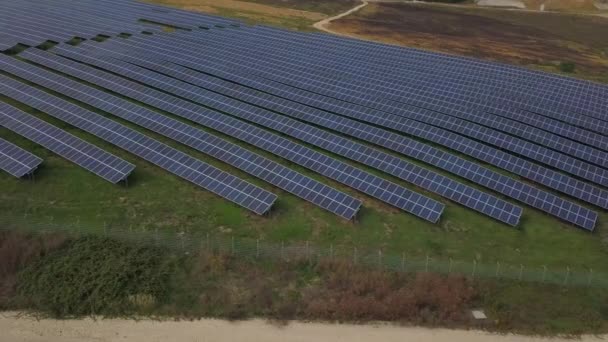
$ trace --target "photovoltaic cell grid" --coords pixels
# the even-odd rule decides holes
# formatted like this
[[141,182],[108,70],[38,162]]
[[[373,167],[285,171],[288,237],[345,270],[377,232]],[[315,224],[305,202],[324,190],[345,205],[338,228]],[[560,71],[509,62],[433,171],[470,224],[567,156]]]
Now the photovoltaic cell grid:
[[[175,88],[181,88],[179,95],[200,103],[274,129],[342,155],[391,174],[471,208],[503,222],[513,225],[518,223],[521,212],[521,208],[514,206],[495,197],[459,183],[453,181],[448,178],[421,168],[397,158],[315,128],[244,103],[210,92],[206,92],[202,89],[184,84],[179,87],[171,87],[175,93]],[[176,83],[165,77],[168,82]]]
[[[556,114],[560,110],[575,112],[581,109],[556,103],[547,100],[548,94],[539,100],[529,99],[522,100],[521,95],[508,96],[510,88],[490,91],[485,83],[483,87],[479,86],[465,95],[464,90],[469,88],[464,83],[461,76],[450,85],[449,79],[444,75],[428,79],[419,77],[427,73],[412,74],[418,70],[409,62],[407,67],[387,69],[385,73],[391,77],[383,77],[377,72],[368,71],[375,66],[367,63],[357,68],[352,65],[356,63],[356,57],[350,54],[346,56],[341,56],[322,54],[315,48],[312,52],[310,46],[298,49],[296,41],[292,40],[285,44],[286,48],[282,50],[278,47],[274,39],[265,34],[258,36],[257,40],[249,34],[253,31],[249,28],[241,30],[215,30],[191,32],[171,37],[184,42],[198,42],[206,47],[210,45],[223,46],[234,54],[251,55],[261,59],[268,60],[279,58],[288,63],[297,60],[290,68],[294,70],[309,68],[319,76],[345,80],[352,84],[365,80],[369,81],[366,89],[372,89],[382,84],[387,85],[389,90],[393,91],[397,89],[402,90],[402,95],[408,95],[413,92],[420,94],[423,90],[428,94],[449,96],[452,103],[462,99],[466,103],[473,103],[483,108],[506,115],[517,114],[516,108],[505,107],[507,99],[513,99],[512,104],[522,106],[527,105],[532,110],[540,111],[547,115]],[[336,52],[335,46],[331,46],[331,52]],[[535,116],[528,111],[528,116]],[[406,72],[406,76],[398,77]],[[543,112],[551,108],[551,112]],[[529,91],[525,94],[529,96]]]
[[[179,151],[113,121],[37,89],[5,76],[0,75],[0,82],[3,86],[0,93],[22,103],[44,112],[124,149],[170,172],[218,195],[246,208],[257,214],[263,214],[269,211],[276,199],[275,195],[265,190],[248,183]],[[0,56],[3,61],[5,56]]]
[[[314,92],[324,94],[350,102],[360,104],[419,121],[435,125],[474,138],[532,159],[601,185],[608,185],[608,171],[590,164],[582,162],[558,152],[467,121],[458,121],[454,118],[449,116],[443,117],[432,112],[425,112],[421,109],[406,109],[386,101],[379,102],[361,87],[349,87],[336,85],[338,81],[321,81],[291,70],[285,66],[281,72],[277,63],[272,63],[272,66],[264,67],[265,61],[250,58],[246,63],[247,55],[234,56],[229,54],[216,53],[215,57],[223,59],[225,63],[233,63],[233,67],[238,68],[246,67],[253,73],[269,79],[278,81]],[[203,64],[207,57],[215,54],[208,52],[212,49],[207,46],[203,48],[185,47],[180,42],[173,40],[155,40],[152,44],[148,37],[133,37],[133,41],[142,41],[155,46],[171,49],[175,55],[180,52],[184,55],[194,56],[189,59]]]
[[[320,111],[316,112],[323,120],[311,120],[301,115],[296,117],[335,129],[341,132],[356,136],[377,144],[381,141],[386,141],[382,146],[403,153],[474,181],[479,184],[485,186],[570,222],[586,229],[592,229],[598,214],[594,212],[570,202],[565,201],[555,196],[486,169],[468,161],[404,137],[325,112]],[[106,68],[116,73],[168,91],[175,91],[180,88],[179,82],[165,78],[166,83],[156,82],[146,82],[145,75],[138,74],[136,68],[122,67],[122,63],[110,60],[84,56],[75,52],[84,48],[63,46],[54,48],[53,51],[71,58],[103,68]],[[235,98],[256,100],[249,96],[255,91],[227,83],[224,87],[219,86],[217,82],[204,82],[205,78],[210,77],[185,68],[176,66],[164,67],[159,63],[144,63],[147,67],[156,69],[176,78],[180,78],[190,83],[222,90],[224,94]],[[287,100],[278,100],[283,106],[270,108],[275,111],[284,113],[289,110],[305,107],[296,103],[285,104]],[[267,106],[271,95],[259,92],[259,98],[267,100],[254,103],[261,106]]]
[[[175,98],[170,98],[164,103],[173,104],[173,108],[163,106],[163,108],[183,117],[185,113],[192,113],[187,118],[240,139],[250,137],[246,141],[319,172],[327,176],[402,209],[433,222],[437,221],[443,209],[443,204],[412,192],[402,187],[384,180],[331,158],[250,125],[198,106],[192,107],[192,104]],[[150,96],[151,102],[144,97],[138,96],[137,99],[159,106],[159,99],[170,97],[157,92]],[[134,96],[139,92],[122,88],[129,96]],[[207,117],[214,121],[201,120],[203,113],[207,113]],[[71,96],[76,96],[72,90],[61,89],[63,93],[70,92]],[[182,103],[181,109],[175,110],[176,103]],[[134,86],[133,88],[142,92],[141,87]],[[218,117],[224,117],[220,121]],[[153,90],[148,88],[148,92]]]
[[0,168],[15,177],[20,178],[26,175],[33,173],[38,166],[42,163],[42,159],[35,155],[5,140],[0,138]]
[[[543,136],[538,134],[538,131],[532,131],[532,133],[521,130],[517,131],[512,129],[517,129],[517,127],[513,128],[504,127],[506,128],[504,129],[511,129],[512,131],[510,132],[519,132],[517,133],[512,133],[517,135],[526,134],[531,134],[533,135],[528,135],[528,138],[534,141],[538,141],[538,139],[550,139],[553,137],[551,136]],[[188,16],[188,12],[184,12],[184,14],[180,14],[181,18],[174,18],[176,23],[187,25],[194,25],[194,27],[200,26],[202,26],[195,23],[199,19],[197,18],[192,18]],[[151,8],[151,10],[155,11],[163,14],[158,16],[158,18],[170,19],[172,15],[176,15],[174,14],[170,15],[166,15],[171,11],[166,10],[161,7],[156,6],[155,8]],[[509,73],[505,72],[503,76],[505,79],[507,74],[509,77],[511,79],[517,80],[521,79],[520,75],[518,75],[518,70],[514,68],[513,70],[509,70]],[[584,87],[584,83],[570,82],[565,82],[563,83],[568,83],[570,88],[572,89],[577,88],[581,88],[589,89],[589,87]],[[586,158],[595,158],[595,160],[600,161],[602,160],[601,156],[600,156],[589,154],[583,156],[582,158],[580,155],[576,157],[590,161],[590,160]],[[345,40],[341,41],[339,45],[347,45],[351,43],[353,43],[354,44],[350,47],[354,46],[359,47],[363,45],[359,45],[355,41]],[[577,193],[581,193],[580,188],[576,187],[572,188],[568,187],[569,188],[562,190],[565,192]],[[571,150],[563,149],[567,153],[572,154],[576,152],[578,150],[576,150],[579,146],[574,147],[573,145],[570,149]],[[33,27],[33,29],[30,36],[28,36],[28,39],[33,39],[34,35],[40,33],[40,29],[36,30]],[[455,93],[453,98],[454,104],[457,100],[455,99],[459,98],[460,100],[458,101],[465,101],[465,98],[460,95],[456,94]],[[142,13],[141,9],[135,8],[138,6],[132,7],[129,11],[133,10],[132,11],[131,14],[138,13]],[[395,101],[395,105],[401,104],[400,99],[395,97],[396,98],[390,98],[389,101]],[[278,32],[281,30],[270,30],[265,32],[270,35],[269,31],[270,31],[274,32],[271,34],[275,34],[279,35],[283,33],[284,32]],[[486,77],[486,75],[488,79],[491,79],[487,76],[492,74],[488,72],[483,71],[486,73],[482,74],[481,72],[479,73],[480,77]],[[381,101],[379,100],[384,100],[384,98],[375,98],[373,101],[376,102]],[[544,141],[549,144],[553,144],[557,143],[557,141]],[[52,0],[51,2],[60,3],[64,3],[66,2],[60,0],[58,1]],[[105,2],[105,5],[112,4],[111,2],[101,1],[100,3],[104,4]],[[557,90],[558,84],[560,82],[556,82],[556,84],[551,84],[552,87],[555,86]],[[321,37],[317,40],[322,41],[324,40],[328,37]],[[570,131],[567,133],[572,136],[574,135],[574,131]],[[552,103],[553,102],[546,102],[546,106],[549,107]],[[466,106],[465,102],[460,102],[460,106],[462,106]],[[496,109],[499,116],[500,115],[504,114],[506,114],[501,112]],[[447,110],[445,109],[441,109],[443,110],[438,110],[436,111],[444,113],[443,112]],[[509,109],[506,113],[510,114],[514,112]],[[587,189],[583,189],[582,193],[584,197],[584,193],[585,194]],[[449,59],[449,56],[443,56],[443,55],[439,57],[446,57],[445,60]],[[407,104],[418,105],[417,103],[413,103],[407,102]],[[298,88],[286,87],[288,89],[292,90]],[[448,115],[457,116],[454,112],[453,112]],[[598,89],[594,89],[593,97],[597,93],[594,91]],[[471,107],[471,110],[473,110],[478,107]],[[429,105],[425,103],[421,103],[425,106]],[[436,64],[440,64],[445,61],[440,61],[440,62]],[[108,14],[113,11],[109,11],[105,13],[109,13]],[[460,110],[464,110],[462,109],[464,108],[460,107]],[[523,129],[525,127],[521,126],[519,126]],[[126,7],[131,7],[130,4]],[[96,9],[92,11],[95,11],[99,9],[99,8]],[[493,122],[490,126],[494,125],[494,123]],[[519,115],[526,115],[523,113]],[[417,52],[416,50],[412,50],[412,51]],[[49,26],[45,26],[49,28],[51,27]],[[348,44],[344,43],[348,41]],[[385,69],[389,71],[389,68]],[[380,72],[383,69],[379,69]],[[385,78],[388,80],[391,78]],[[365,84],[362,81],[361,84]],[[477,105],[481,105],[478,102]],[[382,121],[385,118],[381,118]],[[409,118],[403,118],[407,120]],[[564,180],[560,178],[560,181]],[[445,90],[448,91],[447,87]],[[430,109],[432,110],[436,110],[437,109]],[[577,134],[581,132],[576,132]],[[335,49],[338,50],[342,50],[340,49]],[[111,7],[113,6],[109,6],[107,7]],[[354,70],[356,69],[352,69],[350,70]],[[512,96],[516,97],[516,95]],[[409,101],[413,101],[415,100],[411,100]],[[483,106],[479,107],[483,108]],[[506,121],[507,123],[510,121]],[[497,128],[495,127],[493,126],[493,128]],[[597,137],[593,137],[594,139]],[[557,184],[559,183],[555,183],[553,184]],[[553,186],[557,186],[559,185],[555,185]],[[287,70],[284,71],[288,72]],[[480,119],[479,115],[478,118]],[[328,45],[330,45],[329,42]],[[581,136],[580,133],[579,136]],[[556,148],[555,145],[554,148]],[[223,31],[226,32],[228,31]],[[307,35],[302,35],[305,36]],[[337,43],[336,46],[338,45]],[[372,45],[375,46],[377,45]],[[435,57],[437,56],[432,56]],[[432,83],[427,83],[430,84]],[[378,95],[377,93],[376,96]],[[476,122],[479,123],[481,122]],[[334,129],[336,128],[331,128]]]
[[3,102],[0,102],[0,125],[5,127],[18,134],[46,148],[55,153],[112,183],[117,183],[126,179],[133,170],[135,166],[105,151],[39,119]]
[[[528,89],[524,92],[514,94],[514,87],[507,87],[492,88],[492,84],[485,82],[465,82],[470,73],[465,73],[461,69],[456,78],[450,79],[448,72],[429,77],[428,70],[420,71],[420,64],[426,64],[425,60],[414,60],[407,63],[406,67],[392,68],[382,68],[368,62],[356,63],[361,54],[360,50],[346,54],[340,54],[334,43],[328,45],[321,42],[315,42],[315,49],[311,51],[309,44],[299,48],[298,36],[289,36],[289,40],[270,35],[266,32],[257,34],[254,29],[244,28],[240,30],[216,30],[201,32],[194,32],[180,35],[180,39],[193,39],[210,41],[216,44],[229,43],[231,48],[237,49],[248,48],[255,50],[252,54],[263,56],[263,53],[271,53],[272,57],[283,56],[293,61],[297,59],[299,67],[311,61],[315,70],[323,70],[323,74],[333,73],[336,77],[347,78],[351,81],[358,81],[368,76],[374,85],[387,84],[391,90],[400,89],[404,90],[407,84],[415,86],[407,90],[419,91],[425,89],[430,89],[434,94],[441,90],[450,92],[452,101],[461,96],[464,89],[471,89],[476,91],[469,97],[464,97],[470,101],[476,101],[480,105],[489,105],[494,109],[498,109],[494,105],[504,104],[508,100],[512,100],[511,104],[519,107],[524,106],[533,111],[539,111],[547,115],[556,114],[559,110],[568,111],[575,113],[582,110],[580,97],[576,103],[576,107],[569,103],[564,103],[565,96],[558,97],[545,93],[536,97],[531,97],[537,88]],[[326,45],[326,51],[320,51]],[[508,110],[502,113],[512,113]],[[348,59],[348,63],[343,62]]]
[[[361,205],[359,200],[300,174],[279,164],[248,151],[236,145],[176,120],[136,105],[130,102],[73,81],[60,80],[62,85],[55,87],[49,84],[44,84],[49,88],[72,96],[75,91],[82,94],[73,97],[99,107],[109,105],[114,107],[104,107],[106,111],[201,151],[296,195],[349,220],[354,218]],[[181,108],[172,103],[180,100],[149,89],[152,93],[148,95],[141,91],[142,87],[121,78],[40,50],[29,49],[19,55],[29,60],[111,90],[176,114],[181,110],[188,110],[187,106]]]
[[[303,103],[380,125],[420,137],[443,145],[536,181],[544,185],[601,207],[608,208],[608,195],[606,191],[527,161],[475,141],[438,128],[397,116],[387,115],[379,115],[372,109],[290,87],[268,80],[261,79],[256,82],[256,78],[248,73],[244,77],[236,78],[234,73],[222,71],[218,73],[218,69],[210,68],[211,63],[209,59],[202,63],[193,63],[181,58],[176,58],[174,54],[165,54],[166,59],[175,60],[180,64],[225,78],[292,99],[305,98]],[[111,47],[116,50],[115,45],[130,47],[127,43],[108,42],[103,44]],[[143,51],[142,55],[149,59],[150,53],[147,49],[136,50]],[[276,87],[270,89],[269,85],[276,83]],[[137,49],[131,47],[130,52]],[[156,50],[152,50],[156,54],[160,54]]]

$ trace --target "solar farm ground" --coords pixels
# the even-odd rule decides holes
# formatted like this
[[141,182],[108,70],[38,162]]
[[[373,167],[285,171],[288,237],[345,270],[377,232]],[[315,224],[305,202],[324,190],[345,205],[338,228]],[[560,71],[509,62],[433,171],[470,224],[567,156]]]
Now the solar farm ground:
[[[589,269],[608,272],[608,265],[604,262],[606,233],[606,214],[601,210],[595,234],[590,234],[526,206],[520,227],[515,229],[458,205],[444,201],[448,205],[441,222],[435,225],[407,214],[326,178],[227,136],[214,132],[220,136],[338,189],[363,199],[364,205],[356,223],[346,221],[238,170],[191,149],[125,121],[117,120],[124,124],[279,195],[280,199],[269,217],[259,217],[208,192],[203,191],[180,179],[101,140],[5,97],[1,100],[34,114],[136,165],[136,171],[130,176],[128,187],[110,186],[103,180],[0,127],[0,137],[11,141],[44,159],[45,163],[37,172],[35,182],[19,180],[3,175],[0,180],[3,190],[0,205],[1,211],[40,220],[51,220],[56,223],[97,227],[104,226],[152,231],[156,229],[176,231],[203,232],[250,238],[259,238],[276,243],[308,240],[315,244],[327,246],[331,244],[358,247],[362,249],[381,249],[393,253],[407,253],[410,257],[422,258],[428,255],[436,259],[475,260],[486,263],[520,264],[539,267],[544,265],[556,269]],[[436,199],[441,197],[413,187],[402,181],[359,164],[361,168]],[[425,166],[441,174],[447,174],[440,170]],[[105,115],[92,107],[82,106]],[[461,180],[472,187],[477,185]],[[168,113],[162,113],[180,120]],[[207,129],[195,124],[199,129]]]
[[[99,228],[105,226],[142,231],[196,232],[263,240],[272,243],[307,241],[319,246],[337,245],[404,254],[414,258],[450,259],[486,263],[566,270],[593,270],[598,273],[607,273],[608,215],[597,207],[600,216],[594,233],[586,232],[526,206],[519,227],[512,228],[371,168],[348,161],[367,171],[446,203],[446,210],[439,224],[431,224],[264,151],[218,132],[214,134],[363,200],[364,204],[356,222],[348,222],[307,202],[188,147],[57,93],[41,88],[52,94],[110,118],[188,154],[279,195],[279,200],[269,216],[261,217],[193,185],[100,139],[6,97],[0,96],[0,100],[45,120],[136,165],[127,186],[114,186],[4,128],[0,128],[0,138],[8,140],[44,159],[44,165],[36,172],[35,181],[17,180],[5,174],[0,174],[0,210],[5,216],[72,226]],[[496,327],[529,332],[562,332],[605,331],[607,319],[606,294],[596,289],[577,289],[508,282],[499,283],[482,281],[475,285],[475,294],[465,304],[486,307],[497,320]],[[250,265],[233,260],[189,260],[201,269],[184,275],[187,285],[207,279],[200,275],[210,270],[217,271],[211,287],[220,300],[212,305],[233,305],[239,315],[265,315],[250,307],[242,307],[237,294],[248,291],[251,279],[280,275],[263,285],[275,284],[288,299],[294,286],[300,290],[314,282],[317,276],[329,281],[323,285],[360,281],[370,287],[382,288],[383,282],[365,283],[364,279],[381,275],[377,273],[362,273],[351,279],[345,270],[297,268],[293,270],[269,269],[263,264]],[[67,253],[48,260],[50,269],[56,265],[68,265],[70,260],[90,259],[90,250],[114,253],[103,241],[83,241],[72,244]],[[199,293],[183,287],[170,308],[163,307],[163,314],[189,314],[185,304]],[[160,113],[206,131],[211,130],[165,112]],[[53,287],[71,304],[69,288]],[[318,312],[312,318],[332,319],[331,312]],[[455,176],[449,176],[473,187],[478,185]],[[579,77],[588,71],[576,62]],[[215,312],[196,311],[194,315],[219,315]],[[338,316],[333,319],[357,320],[356,316]],[[268,315],[281,314],[280,308],[274,307]],[[448,175],[439,169],[426,165],[429,170]],[[320,293],[328,298],[336,294],[329,291]],[[204,303],[197,302],[197,310],[205,310]],[[428,324],[447,322],[431,320],[421,322]],[[491,166],[483,165],[499,173],[506,173]],[[181,272],[193,265],[178,266]],[[336,159],[347,162],[345,158],[331,154]],[[441,289],[441,279],[433,283]],[[479,56],[500,60],[504,57]],[[118,246],[119,252],[131,247]],[[522,59],[513,59],[513,63],[522,63]],[[414,164],[420,163],[403,157]]]

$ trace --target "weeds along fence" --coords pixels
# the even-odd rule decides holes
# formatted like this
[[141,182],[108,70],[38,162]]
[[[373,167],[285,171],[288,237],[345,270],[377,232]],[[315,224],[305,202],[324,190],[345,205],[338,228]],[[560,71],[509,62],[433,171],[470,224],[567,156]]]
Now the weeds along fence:
[[356,266],[377,270],[412,273],[426,272],[442,274],[454,274],[466,276],[470,278],[501,279],[516,281],[552,284],[573,287],[599,287],[608,288],[608,275],[590,270],[577,270],[566,267],[559,269],[555,268],[499,263],[481,263],[475,260],[468,261],[447,259],[438,259],[430,256],[422,257],[411,257],[405,252],[399,254],[389,253],[379,250],[360,249],[356,247],[334,246],[316,246],[308,242],[292,243],[283,243],[269,242],[259,239],[241,238],[224,234],[190,233],[179,233],[162,230],[152,231],[125,229],[103,226],[95,227],[91,226],[58,224],[51,222],[39,223],[24,219],[4,218],[0,220],[0,230],[17,230],[25,232],[42,234],[59,233],[72,237],[101,236],[135,244],[166,247],[179,252],[190,253],[206,252],[227,254],[235,257],[253,260],[284,261],[306,261],[313,263],[324,261],[348,262]]

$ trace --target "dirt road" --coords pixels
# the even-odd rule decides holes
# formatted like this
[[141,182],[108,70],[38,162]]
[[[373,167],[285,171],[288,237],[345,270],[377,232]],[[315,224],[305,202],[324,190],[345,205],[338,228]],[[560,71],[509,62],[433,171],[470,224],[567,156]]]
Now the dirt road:
[[[312,323],[292,323],[284,327],[274,326],[260,320],[233,323],[219,320],[182,321],[178,322],[171,321],[93,320],[43,320],[37,321],[31,318],[17,318],[14,313],[0,314],[0,341],[5,342],[64,342],[87,341],[110,342],[118,341],[141,342],[177,341],[184,342],[232,342],[236,341],[269,342],[375,342],[379,341],[388,342],[406,341],[427,342],[480,342],[484,341],[501,342],[571,342],[566,339],[546,339],[507,335],[494,335],[481,332],[440,329],[408,328],[383,325],[339,325]],[[602,341],[602,338],[586,337],[577,341],[588,342]]]
[[358,11],[364,7],[368,5],[368,1],[363,0],[361,4],[344,12],[332,17],[324,19],[314,24],[313,27],[319,30],[338,35],[343,35],[339,32],[336,32],[331,30],[327,27],[332,21],[336,20],[351,14]]

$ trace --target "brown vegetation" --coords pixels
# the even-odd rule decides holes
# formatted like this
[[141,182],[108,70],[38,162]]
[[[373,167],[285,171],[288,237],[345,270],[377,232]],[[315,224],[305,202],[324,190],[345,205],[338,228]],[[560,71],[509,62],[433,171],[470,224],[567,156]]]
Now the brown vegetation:
[[608,20],[597,17],[550,13],[539,13],[485,9],[481,10],[440,6],[405,4],[376,3],[369,6],[356,14],[333,22],[331,26],[332,30],[364,38],[396,44],[516,64],[547,68],[558,71],[560,62],[572,62],[576,65],[578,74],[584,77],[594,77],[608,74],[608,36],[601,32],[608,32]]
[[37,259],[62,246],[66,240],[63,236],[55,234],[50,234],[43,237],[39,236],[25,234],[12,231],[0,231],[0,309],[4,306],[7,300],[11,298],[14,293],[17,277],[17,273],[27,265]]

